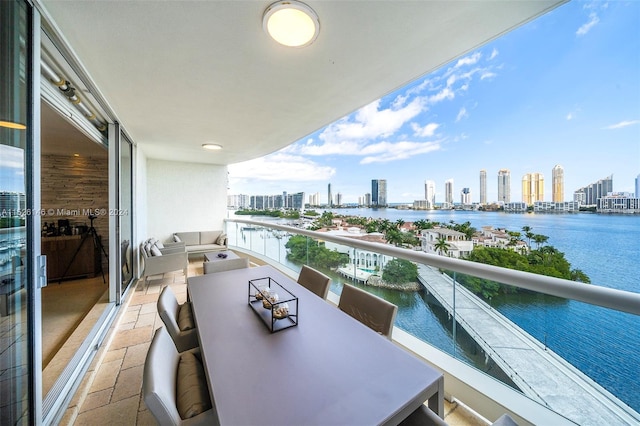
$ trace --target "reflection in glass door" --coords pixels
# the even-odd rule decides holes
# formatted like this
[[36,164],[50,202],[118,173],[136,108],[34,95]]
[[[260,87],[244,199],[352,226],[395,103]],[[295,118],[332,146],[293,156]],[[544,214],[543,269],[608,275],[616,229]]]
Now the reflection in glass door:
[[123,293],[132,281],[134,275],[133,266],[133,248],[131,244],[133,240],[133,204],[132,200],[133,182],[133,174],[132,157],[133,149],[132,144],[123,132],[121,132],[120,143],[120,206],[119,210],[120,222],[121,265],[122,273],[122,285],[121,292]]
[[32,112],[29,108],[33,94],[30,85],[32,80],[31,63],[32,53],[31,10],[26,3],[20,0],[0,1],[0,76],[0,172],[0,424],[28,424],[35,421],[33,414],[34,402],[33,379],[34,341],[30,303],[33,299],[31,292],[35,288],[27,277],[32,268],[28,259],[33,255],[30,227],[39,222],[32,212],[33,204],[28,197],[31,192],[29,177],[34,175],[30,142]]

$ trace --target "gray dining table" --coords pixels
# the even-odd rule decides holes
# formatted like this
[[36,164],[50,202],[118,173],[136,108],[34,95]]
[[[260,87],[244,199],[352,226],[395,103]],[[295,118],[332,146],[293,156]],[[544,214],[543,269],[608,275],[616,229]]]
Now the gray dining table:
[[[198,276],[188,278],[188,287],[199,338],[203,362],[213,406],[222,425],[396,425],[427,400],[430,408],[443,417],[444,378],[441,373],[298,284],[272,266],[260,266]],[[249,305],[249,280],[270,277],[298,298],[298,324],[273,334]]]

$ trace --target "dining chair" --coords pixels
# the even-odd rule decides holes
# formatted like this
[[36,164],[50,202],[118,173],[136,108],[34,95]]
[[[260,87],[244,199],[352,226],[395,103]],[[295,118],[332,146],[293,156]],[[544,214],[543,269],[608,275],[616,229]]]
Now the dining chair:
[[203,268],[204,274],[207,274],[232,270],[245,268],[249,267],[249,258],[238,258],[236,259],[218,260],[207,262],[203,262]]
[[375,331],[391,340],[392,331],[397,311],[397,306],[379,297],[351,285],[344,284],[343,288],[339,301],[338,307],[343,311]]
[[320,272],[313,268],[303,265],[297,280],[298,283],[323,299],[327,298],[331,280],[328,276]]
[[178,352],[164,326],[156,330],[147,353],[144,365],[142,391],[144,402],[151,413],[160,425],[208,425],[217,423],[217,416],[212,406],[199,348],[182,352]]
[[181,352],[197,347],[199,343],[190,303],[179,304],[170,286],[166,286],[162,291],[157,302],[157,311],[174,343],[177,350]]
[[399,426],[447,426],[446,422],[424,404],[415,410],[407,417],[399,423]]

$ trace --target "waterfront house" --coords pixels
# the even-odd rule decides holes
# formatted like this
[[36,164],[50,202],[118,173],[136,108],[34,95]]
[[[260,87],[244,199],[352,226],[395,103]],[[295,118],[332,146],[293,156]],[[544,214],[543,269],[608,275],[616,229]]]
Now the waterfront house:
[[[427,253],[439,254],[456,258],[463,258],[469,254],[473,249],[473,241],[467,240],[464,233],[447,228],[436,227],[421,231],[421,246],[423,251]],[[438,247],[438,242],[444,240],[447,244],[446,250]]]
[[[484,1],[480,2],[416,1],[307,2],[317,12],[320,32],[312,45],[296,48],[281,46],[264,31],[263,17],[271,1],[130,2],[33,0],[0,1],[1,55],[0,129],[3,166],[11,170],[25,196],[25,226],[5,230],[11,239],[26,240],[20,263],[26,272],[15,287],[2,285],[9,309],[1,319],[0,424],[83,424],[147,424],[153,421],[140,396],[142,364],[156,321],[155,302],[159,288],[136,287],[143,273],[139,244],[153,237],[168,243],[174,232],[224,229],[227,212],[228,165],[258,158],[283,148],[372,101],[565,3],[561,0]],[[491,421],[507,410],[523,422],[563,421],[563,416],[399,330],[394,340],[446,372],[445,395],[467,405]],[[55,215],[57,238],[77,241],[80,235],[65,232],[78,228],[83,236],[96,220],[97,238],[83,249],[99,282],[69,290],[65,282],[47,287],[47,268],[54,268],[43,255],[42,223],[52,222]],[[54,322],[45,308],[78,298],[86,301],[91,287],[99,291],[89,312],[90,326],[83,336],[70,329],[75,346],[62,346],[67,358],[46,364],[42,353]],[[85,212],[81,218],[57,217],[54,202]],[[100,390],[88,396],[81,391],[95,378]],[[62,294],[53,303],[47,294],[58,289]],[[134,297],[138,300],[132,310],[125,310]],[[467,242],[451,238],[453,246]],[[113,338],[115,327],[124,332]],[[107,354],[104,346],[115,342]]]
[[483,226],[480,231],[477,231],[471,239],[475,247],[476,246],[493,247],[513,250],[519,253],[526,253],[529,249],[528,244],[520,239],[514,239],[505,229],[495,229],[491,226]]

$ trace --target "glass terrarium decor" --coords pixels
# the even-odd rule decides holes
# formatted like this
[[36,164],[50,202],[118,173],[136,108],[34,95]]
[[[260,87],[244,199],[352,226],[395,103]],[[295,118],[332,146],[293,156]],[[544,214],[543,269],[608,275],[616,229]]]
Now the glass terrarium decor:
[[252,309],[262,320],[267,327],[272,333],[286,329],[297,325],[298,321],[298,298],[288,290],[270,277],[249,280],[248,291],[248,304]]

